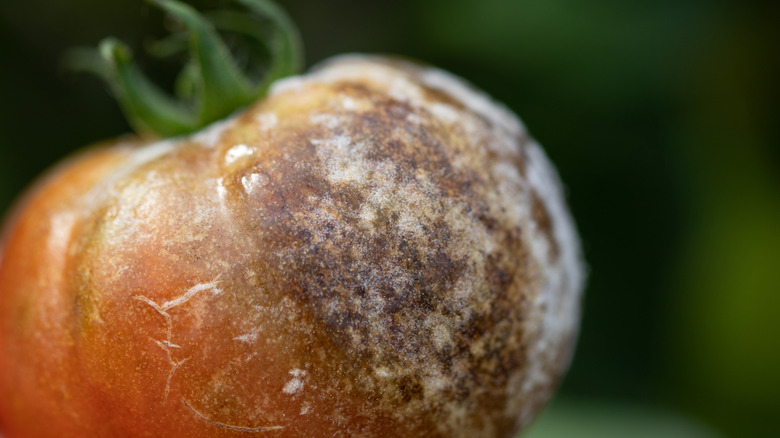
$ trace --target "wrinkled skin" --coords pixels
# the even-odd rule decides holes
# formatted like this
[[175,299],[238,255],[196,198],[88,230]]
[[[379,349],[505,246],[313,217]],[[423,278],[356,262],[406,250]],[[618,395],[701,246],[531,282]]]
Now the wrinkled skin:
[[363,56],[336,59],[308,76],[279,82],[269,97],[241,113],[195,136],[153,144],[131,139],[93,148],[60,165],[28,193],[5,224],[0,251],[0,425],[7,438],[54,437],[235,437],[256,434],[272,437],[509,437],[526,425],[547,401],[569,361],[577,326],[582,278],[579,244],[554,171],[513,114],[443,72],[398,61]]

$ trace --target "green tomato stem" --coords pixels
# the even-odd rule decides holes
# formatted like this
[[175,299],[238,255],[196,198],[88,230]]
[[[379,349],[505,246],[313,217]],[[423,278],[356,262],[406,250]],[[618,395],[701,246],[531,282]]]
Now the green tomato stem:
[[[71,68],[96,73],[108,82],[129,122],[139,134],[166,137],[176,136],[194,132],[263,97],[274,80],[301,72],[303,52],[299,33],[284,11],[269,0],[238,0],[248,11],[218,11],[207,18],[189,5],[175,0],[148,0],[154,5],[162,9],[185,27],[190,60],[182,68],[176,87],[176,97],[163,91],[148,79],[135,65],[129,48],[115,38],[108,38],[100,43],[98,50],[73,50],[66,59]],[[238,66],[230,51],[220,36],[218,30],[242,34],[269,52],[270,59],[262,78],[252,81]],[[171,54],[181,42],[180,37],[161,42],[154,50],[162,54]],[[272,30],[269,36],[267,28],[270,23]]]

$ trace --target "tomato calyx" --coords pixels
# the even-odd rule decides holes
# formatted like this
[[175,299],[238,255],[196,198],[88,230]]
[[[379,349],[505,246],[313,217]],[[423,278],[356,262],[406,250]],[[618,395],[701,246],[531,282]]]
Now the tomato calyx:
[[[165,92],[151,81],[135,64],[130,48],[116,38],[105,38],[96,49],[74,49],[67,55],[66,62],[71,69],[95,73],[107,82],[131,125],[139,134],[158,137],[171,137],[191,133],[224,118],[264,96],[272,82],[280,78],[300,73],[303,62],[303,51],[300,36],[295,26],[283,10],[269,0],[237,0],[246,10],[219,10],[203,14],[187,4],[174,0],[148,0],[154,5],[162,9],[183,27],[183,32],[157,42],[151,50],[160,56],[168,56],[182,49],[188,50],[189,58],[177,77],[175,95]],[[260,67],[257,76],[243,71],[219,32],[238,34],[268,53],[267,65]]]

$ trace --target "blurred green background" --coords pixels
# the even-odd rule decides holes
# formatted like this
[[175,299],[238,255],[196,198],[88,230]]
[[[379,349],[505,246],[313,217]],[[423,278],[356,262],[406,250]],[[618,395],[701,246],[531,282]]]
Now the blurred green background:
[[[516,111],[548,151],[566,183],[591,270],[578,352],[559,396],[528,435],[532,438],[593,437],[779,437],[780,405],[780,2],[683,0],[630,1],[520,0],[281,0],[302,30],[309,65],[335,54],[354,51],[395,53],[422,59],[463,76]],[[104,86],[94,79],[61,74],[58,61],[66,47],[94,44],[105,35],[117,35],[137,48],[163,32],[161,14],[140,0],[2,0],[0,8],[0,212],[6,211],[13,199],[38,173],[79,147],[129,130]],[[146,68],[163,80],[171,77],[171,65],[147,63]],[[192,1],[197,6],[225,5],[226,1]]]

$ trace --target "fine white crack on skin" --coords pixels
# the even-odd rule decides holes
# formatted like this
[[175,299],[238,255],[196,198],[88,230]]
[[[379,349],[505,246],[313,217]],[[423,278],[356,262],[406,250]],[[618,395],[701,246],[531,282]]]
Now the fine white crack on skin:
[[172,362],[172,366],[170,370],[166,380],[166,384],[164,392],[164,397],[162,405],[164,407],[166,406],[170,391],[170,387],[172,378],[175,372],[179,367],[190,359],[189,357],[184,359],[177,362]]
[[161,307],[163,310],[167,310],[185,303],[198,293],[210,289],[215,296],[223,291],[215,286],[219,283],[218,279],[208,283],[198,284],[192,287],[184,294],[179,297],[164,303]]
[[169,363],[171,367],[167,376],[164,392],[162,406],[165,407],[169,396],[172,378],[176,370],[191,358],[189,357],[175,361],[171,348],[181,349],[181,346],[173,342],[173,326],[172,315],[167,311],[173,308],[182,305],[199,293],[204,291],[211,290],[212,294],[216,295],[222,292],[222,289],[218,288],[220,274],[215,280],[208,283],[201,283],[194,286],[189,289],[182,295],[172,300],[167,301],[160,305],[153,300],[143,295],[137,295],[132,297],[147,304],[163,316],[166,321],[166,339],[162,340],[154,339],[151,340],[166,353]]
[[164,345],[170,348],[177,348],[181,349],[182,347],[167,340],[162,342]]
[[153,339],[152,340],[153,342],[166,352],[167,355],[169,359],[169,361],[173,362],[172,355],[169,348],[166,344],[165,342]]
[[171,381],[174,373],[179,367],[190,359],[190,357],[177,361],[173,359],[173,355],[169,348],[181,348],[181,347],[168,341],[161,341],[152,339],[153,342],[166,352],[171,368],[167,376],[162,405],[164,407],[166,406],[170,390]]
[[209,418],[194,408],[185,398],[181,398],[181,402],[195,415],[204,421],[212,425],[217,427],[239,432],[256,433],[284,429],[284,426],[267,426],[245,427],[227,424],[216,421]]

